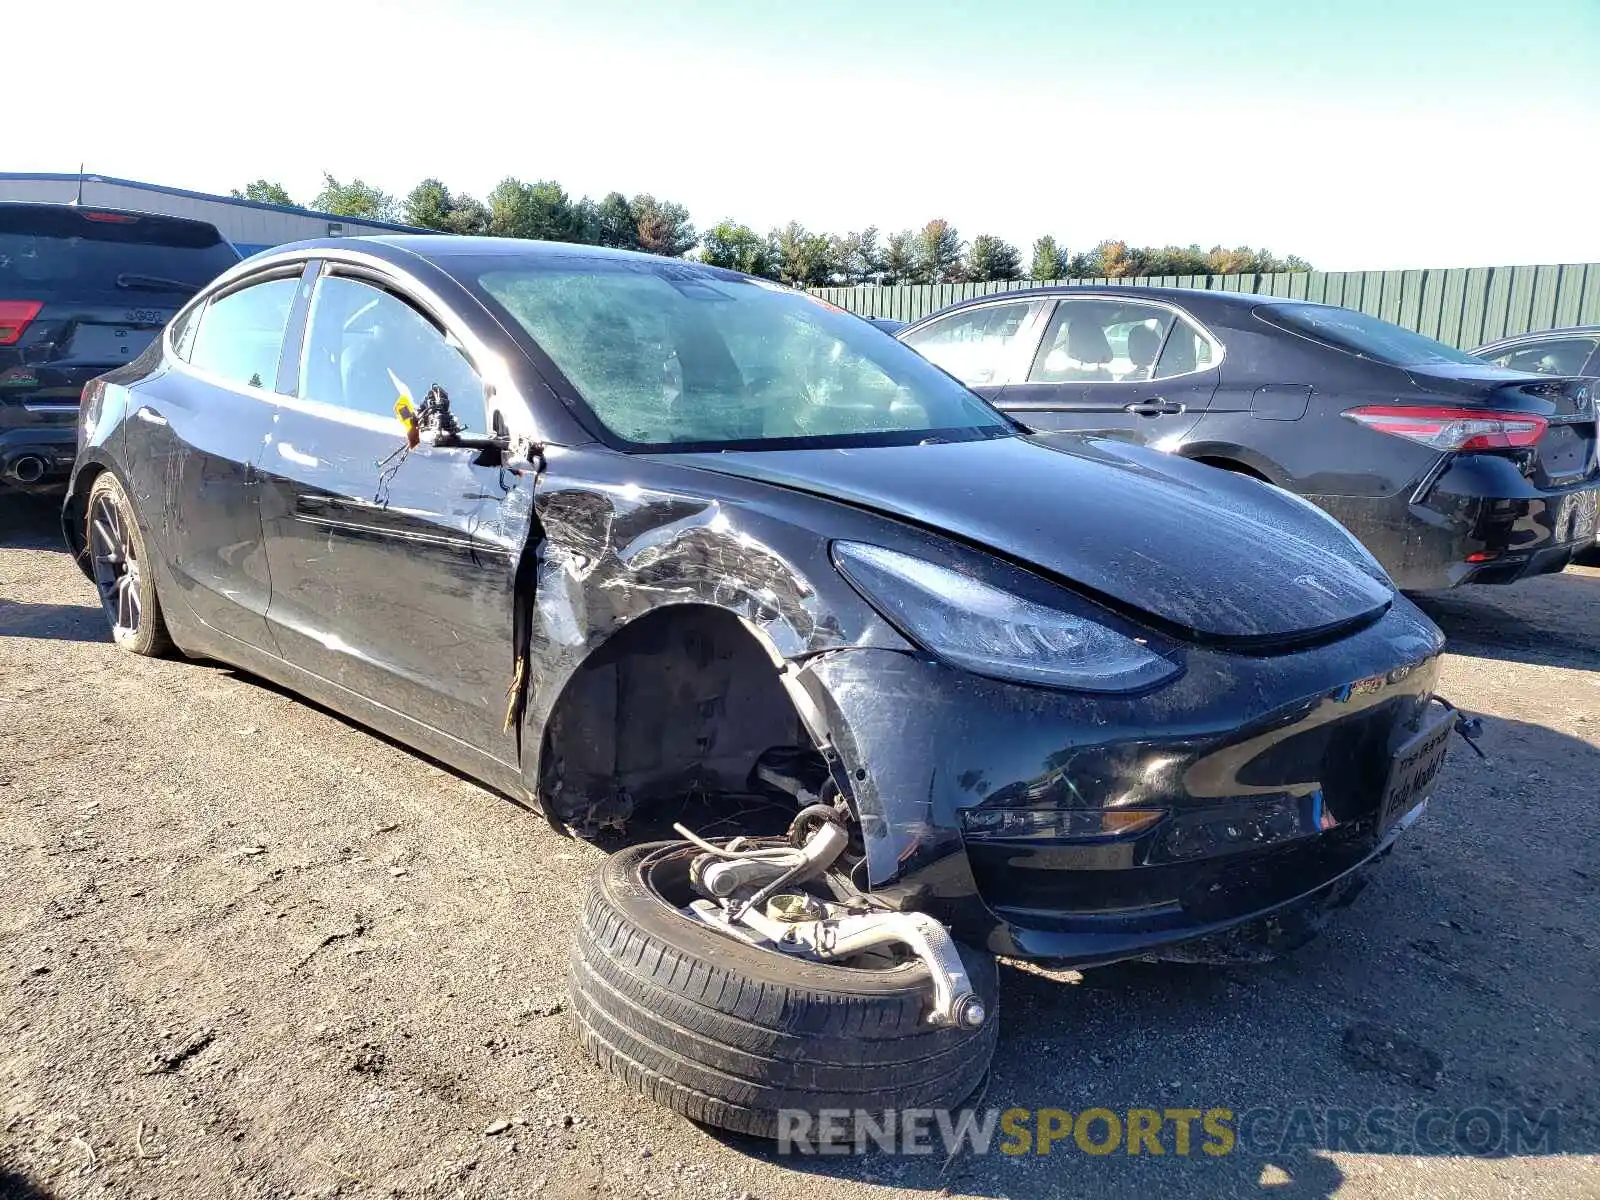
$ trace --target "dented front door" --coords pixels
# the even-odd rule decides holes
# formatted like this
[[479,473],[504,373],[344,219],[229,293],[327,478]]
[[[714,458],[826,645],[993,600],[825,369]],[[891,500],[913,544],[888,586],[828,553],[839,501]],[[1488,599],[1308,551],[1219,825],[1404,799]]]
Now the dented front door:
[[283,399],[260,461],[262,524],[275,591],[266,618],[283,657],[291,663],[506,763],[516,763],[514,738],[502,729],[509,678],[514,567],[521,541],[502,536],[501,507],[520,485],[518,479],[474,450],[420,446],[409,451],[392,407],[400,394],[418,397],[436,383],[452,392],[464,425],[482,428],[483,390],[471,366],[438,327],[396,295],[356,279],[322,277],[313,300],[296,397]]

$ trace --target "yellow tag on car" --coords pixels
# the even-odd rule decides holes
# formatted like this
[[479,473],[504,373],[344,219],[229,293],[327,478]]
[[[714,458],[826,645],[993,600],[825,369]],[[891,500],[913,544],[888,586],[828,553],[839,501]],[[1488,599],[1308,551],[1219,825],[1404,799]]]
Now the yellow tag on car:
[[394,412],[404,431],[407,444],[409,448],[416,448],[420,441],[417,419],[417,415],[408,395],[403,394],[395,401]]

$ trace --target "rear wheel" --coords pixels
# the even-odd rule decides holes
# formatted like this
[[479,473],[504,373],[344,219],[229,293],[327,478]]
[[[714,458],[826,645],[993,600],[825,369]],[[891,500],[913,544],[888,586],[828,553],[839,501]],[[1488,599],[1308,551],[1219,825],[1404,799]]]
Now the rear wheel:
[[127,495],[119,480],[108,471],[95,478],[86,502],[85,545],[93,580],[117,645],[131,652],[147,656],[167,654],[172,644],[163,619],[142,533]]
[[990,1015],[978,1029],[930,1026],[926,1020],[931,984],[921,961],[847,967],[799,958],[744,943],[700,924],[678,911],[694,894],[688,875],[696,847],[669,841],[628,848],[606,859],[588,899],[572,954],[572,996],[582,1044],[589,1057],[642,1093],[698,1122],[765,1137],[778,1135],[780,1110],[813,1114],[823,1109],[865,1110],[879,1120],[885,1109],[956,1107],[977,1088],[988,1068],[996,1040],[996,973],[992,958],[961,948],[969,979]]

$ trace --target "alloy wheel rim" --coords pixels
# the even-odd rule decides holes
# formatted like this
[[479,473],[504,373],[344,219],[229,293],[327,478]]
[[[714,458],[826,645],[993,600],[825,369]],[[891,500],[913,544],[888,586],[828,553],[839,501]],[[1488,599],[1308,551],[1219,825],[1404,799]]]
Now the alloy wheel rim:
[[90,557],[94,581],[104,610],[116,636],[132,635],[138,632],[142,615],[140,592],[140,566],[125,516],[120,507],[107,496],[97,498],[89,513]]

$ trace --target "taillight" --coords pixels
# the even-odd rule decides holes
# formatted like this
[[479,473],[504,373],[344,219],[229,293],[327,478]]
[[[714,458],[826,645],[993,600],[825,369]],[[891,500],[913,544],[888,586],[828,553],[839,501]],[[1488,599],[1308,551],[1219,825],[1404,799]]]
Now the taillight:
[[36,318],[42,307],[42,302],[36,301],[0,300],[0,346],[7,346],[16,344],[30,323]]
[[139,218],[129,214],[101,211],[85,211],[81,214],[85,220],[102,223],[123,224],[129,224],[137,222]]
[[1443,451],[1469,451],[1526,447],[1536,444],[1547,429],[1546,418],[1519,412],[1479,408],[1381,406],[1364,406],[1345,411],[1343,415],[1380,432],[1400,437]]

